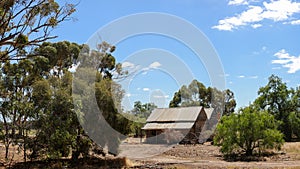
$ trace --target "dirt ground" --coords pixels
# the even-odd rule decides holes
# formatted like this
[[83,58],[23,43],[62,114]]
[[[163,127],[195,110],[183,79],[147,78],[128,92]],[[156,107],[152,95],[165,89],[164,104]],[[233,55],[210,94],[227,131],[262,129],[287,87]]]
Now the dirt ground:
[[86,168],[90,169],[103,168],[130,168],[173,169],[187,169],[191,168],[218,169],[224,168],[235,169],[253,168],[264,169],[268,168],[273,169],[300,169],[300,142],[289,143],[285,143],[282,150],[275,155],[263,158],[263,161],[241,162],[242,161],[234,162],[229,162],[224,160],[221,153],[219,152],[219,148],[208,143],[201,145],[153,145],[140,143],[140,139],[128,139],[123,142],[120,147],[121,151],[119,157],[109,157],[82,159],[75,165],[65,165],[68,164],[67,159],[58,161],[40,161],[27,163],[23,163],[22,155],[18,153],[17,147],[12,147],[9,161],[4,161],[4,146],[0,144],[0,169],[9,168],[9,163],[15,164],[13,168],[17,169],[26,168],[30,168],[34,169],[41,168],[45,168],[45,164],[49,166],[46,168]]
[[[300,169],[300,142],[296,143],[287,143],[283,146],[282,151],[276,152],[276,154],[272,156],[262,158],[262,161],[240,162],[242,161],[235,162],[231,162],[225,161],[220,152],[218,147],[214,146],[209,143],[205,143],[204,145],[175,145],[171,146],[161,145],[156,145],[142,144],[135,140],[126,140],[121,146],[121,150],[120,157],[127,157],[135,164],[135,168],[204,168],[209,169],[228,168],[232,169],[249,168],[256,168],[263,169],[267,168],[278,169],[276,168]],[[160,151],[155,154],[155,153],[158,149]]]

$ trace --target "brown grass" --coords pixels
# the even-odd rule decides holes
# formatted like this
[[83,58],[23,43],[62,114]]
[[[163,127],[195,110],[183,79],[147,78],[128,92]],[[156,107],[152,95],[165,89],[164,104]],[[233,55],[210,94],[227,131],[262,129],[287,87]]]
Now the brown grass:
[[295,160],[300,160],[300,142],[288,142],[290,143],[285,143],[282,149],[285,152]]
[[291,142],[289,143],[285,143],[283,147],[283,151],[285,151],[287,153],[296,154],[300,154],[300,142]]

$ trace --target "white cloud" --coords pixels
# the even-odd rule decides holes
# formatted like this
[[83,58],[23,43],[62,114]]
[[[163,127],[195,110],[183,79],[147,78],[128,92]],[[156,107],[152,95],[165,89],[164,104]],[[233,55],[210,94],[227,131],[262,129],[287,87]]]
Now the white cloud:
[[270,52],[266,49],[269,49],[265,46],[262,46],[260,50],[259,51],[255,51],[251,53],[254,55],[258,55],[268,53]]
[[149,70],[153,69],[157,69],[158,67],[162,66],[161,63],[157,62],[154,62],[149,65],[149,66],[142,69],[142,75],[146,75],[147,74]]
[[290,69],[288,71],[288,73],[295,73],[300,70],[300,54],[298,57],[294,56],[293,56],[288,53],[283,49],[274,54],[278,59],[274,60],[272,60],[272,64],[281,64],[282,66],[282,67]]
[[[255,29],[262,26],[262,21],[267,19],[275,22],[282,21],[286,21],[292,19],[292,15],[297,14],[295,13],[300,13],[300,2],[292,2],[292,0],[276,0],[278,1],[271,0],[271,3],[265,2],[259,6],[249,5],[253,1],[235,0],[231,0],[230,2],[229,0],[229,5],[240,4],[248,4],[246,10],[232,17],[226,17],[225,19],[219,20],[218,25],[211,27],[214,29],[222,30],[227,31],[231,31],[240,27],[249,25],[253,28]],[[291,24],[300,24],[300,21],[296,20],[291,22],[289,23]]]
[[271,19],[275,21],[280,21],[288,19],[291,16],[295,13],[299,13],[300,11],[300,3],[296,2],[292,2],[291,0],[280,0],[276,1],[271,1],[270,3],[264,2],[263,3],[264,6],[266,10],[263,14],[263,17],[267,19]]
[[135,66],[133,63],[129,62],[123,62],[122,65],[123,68],[134,68]]
[[259,77],[257,76],[251,76],[248,78],[253,79],[257,79]]
[[150,91],[150,89],[148,88],[144,88],[141,90],[146,91]]
[[252,24],[251,27],[255,29],[263,26],[261,25],[263,24]]
[[149,67],[150,68],[154,69],[160,67],[162,65],[158,62],[154,62],[150,64]]
[[228,3],[228,5],[248,5],[248,4],[247,0],[230,0]]
[[239,76],[237,76],[237,78],[244,79],[258,79],[258,76],[256,75],[249,76],[241,75]]
[[293,25],[300,25],[300,18],[299,20],[296,20],[289,22]]
[[280,70],[282,68],[280,67],[273,67],[272,70]]
[[153,95],[153,98],[161,99],[162,98],[169,98],[169,95]]
[[251,7],[247,10],[238,15],[233,17],[229,17],[219,21],[219,24],[216,26],[211,27],[214,29],[230,31],[234,29],[236,29],[241,26],[244,26],[250,23],[254,23],[263,20],[263,19],[261,16],[263,10],[261,7],[257,6],[249,6]]
[[285,23],[287,24],[296,25],[300,25],[300,18],[299,20],[295,20],[288,22]]
[[218,76],[223,77],[229,77],[231,75],[229,74],[221,74]]

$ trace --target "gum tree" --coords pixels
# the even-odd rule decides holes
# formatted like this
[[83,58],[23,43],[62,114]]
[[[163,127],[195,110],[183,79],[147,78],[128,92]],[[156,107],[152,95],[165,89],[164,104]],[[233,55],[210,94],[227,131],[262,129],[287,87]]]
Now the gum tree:
[[[275,119],[280,121],[282,122],[279,126],[279,130],[283,132],[285,137],[286,142],[287,141],[291,141],[292,135],[292,127],[293,127],[290,120],[289,119],[291,113],[294,112],[298,112],[297,108],[299,108],[299,103],[298,101],[300,97],[299,92],[297,94],[297,90],[287,88],[286,82],[285,84],[280,77],[273,75],[269,76],[269,81],[266,86],[260,88],[258,92],[259,97],[255,100],[254,104],[262,110],[265,110],[271,114],[274,115]],[[294,116],[292,117],[296,117],[298,116]]]
[[68,3],[63,5],[59,5],[55,0],[2,0],[0,3],[0,61],[13,60],[18,60],[24,58],[26,53],[30,51],[34,47],[40,45],[40,43],[58,37],[50,34],[53,29],[59,24],[64,21],[70,19],[71,14],[75,12],[75,5]]

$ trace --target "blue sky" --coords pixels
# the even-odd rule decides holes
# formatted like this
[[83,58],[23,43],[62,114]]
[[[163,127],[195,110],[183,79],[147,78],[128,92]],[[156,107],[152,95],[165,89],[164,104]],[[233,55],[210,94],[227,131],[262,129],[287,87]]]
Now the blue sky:
[[[270,75],[275,74],[279,76],[291,87],[296,87],[300,85],[300,1],[290,0],[267,0],[263,1],[255,0],[153,0],[149,1],[139,0],[118,1],[114,0],[104,1],[85,0],[78,3],[77,12],[72,16],[76,19],[61,24],[53,33],[59,36],[56,41],[66,40],[83,44],[100,28],[121,17],[138,13],[149,12],[159,12],[173,15],[181,18],[189,22],[202,31],[214,47],[220,58],[226,76],[226,87],[234,92],[239,107],[247,105],[256,98],[258,89],[266,84]],[[171,64],[172,56],[186,65],[192,73],[193,77],[202,82],[207,86],[212,85],[205,66],[190,49],[174,39],[157,35],[144,35],[129,38],[115,45],[117,49],[114,55],[119,62],[126,62],[125,66],[135,68],[128,60],[138,60],[146,57],[147,65],[132,77],[129,84],[125,87],[126,93],[124,104],[131,104],[138,99],[144,102],[156,102],[160,107],[167,106],[175,91],[182,85],[176,81],[176,76],[164,71],[160,68]],[[147,53],[147,49],[158,49],[151,56]],[[167,58],[165,62],[161,57]],[[159,55],[160,59],[154,60]],[[146,53],[140,52],[146,49]],[[186,81],[187,85],[191,81]]]

